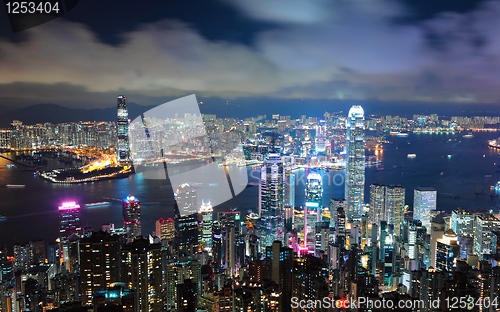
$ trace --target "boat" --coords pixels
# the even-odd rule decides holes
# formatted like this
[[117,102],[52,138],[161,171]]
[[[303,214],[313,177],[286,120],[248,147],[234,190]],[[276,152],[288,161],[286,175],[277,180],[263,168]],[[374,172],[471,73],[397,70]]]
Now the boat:
[[13,169],[17,168],[17,166],[13,164],[6,164],[6,167],[12,169]]
[[401,137],[407,137],[408,135],[408,133],[397,133],[396,136]]
[[86,204],[87,209],[88,208],[92,208],[106,206],[110,204],[110,202],[95,202],[97,203],[92,203]]
[[416,156],[416,154],[409,154],[408,153],[407,158],[415,158]]
[[462,136],[465,138],[469,138],[473,137],[473,134],[471,133],[469,133]]
[[5,221],[7,218],[4,216],[0,215],[0,221]]
[[489,178],[493,176],[491,175],[485,175],[485,178]]
[[26,186],[24,185],[13,185],[9,184],[5,186],[7,186],[7,188],[23,188]]

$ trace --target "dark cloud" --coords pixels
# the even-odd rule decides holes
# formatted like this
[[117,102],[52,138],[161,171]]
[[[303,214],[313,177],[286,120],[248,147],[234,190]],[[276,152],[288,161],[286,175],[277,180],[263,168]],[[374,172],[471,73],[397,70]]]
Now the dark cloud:
[[[203,97],[224,97],[228,98],[261,97],[358,100],[377,99],[382,101],[497,102],[500,98],[498,71],[500,67],[500,9],[499,2],[488,2],[461,13],[438,12],[420,23],[393,23],[394,19],[408,14],[408,7],[391,0],[361,1],[292,0],[269,2],[262,1],[234,0],[229,7],[239,15],[251,20],[275,24],[252,33],[252,44],[210,38],[191,24],[170,19],[139,23],[125,32],[120,32],[120,44],[110,44],[101,38],[103,34],[95,31],[96,26],[59,19],[26,32],[27,39],[20,44],[5,40],[0,43],[0,104],[48,102],[82,106],[113,105],[117,93],[134,94],[138,103],[155,104],[166,99],[193,93]],[[115,11],[125,19],[130,12]]]

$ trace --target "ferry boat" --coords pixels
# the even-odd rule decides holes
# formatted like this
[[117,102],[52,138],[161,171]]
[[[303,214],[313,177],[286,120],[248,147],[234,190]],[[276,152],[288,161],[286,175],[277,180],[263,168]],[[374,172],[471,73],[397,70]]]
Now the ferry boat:
[[7,186],[7,188],[23,188],[26,186],[24,185],[13,185],[9,184],[5,186]]
[[416,156],[416,154],[409,154],[408,153],[407,158],[415,158]]
[[88,208],[92,208],[105,206],[110,205],[110,202],[95,202],[97,203],[92,203],[86,204],[87,209]]
[[492,140],[488,141],[488,146],[491,146],[489,147],[500,149],[500,138],[499,138],[495,140]]

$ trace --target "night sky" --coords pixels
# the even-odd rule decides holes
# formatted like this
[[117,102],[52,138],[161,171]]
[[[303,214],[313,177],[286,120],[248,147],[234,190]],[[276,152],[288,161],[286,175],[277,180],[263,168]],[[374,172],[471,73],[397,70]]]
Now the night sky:
[[155,105],[174,98],[193,93],[200,98],[241,99],[248,105],[263,98],[278,100],[297,99],[366,101],[414,103],[500,103],[500,1],[441,0],[437,1],[407,0],[210,0],[201,1],[185,0],[82,0],[75,8],[61,18],[23,32],[13,34],[7,21],[4,6],[0,10],[0,105],[18,107],[42,103],[52,103],[70,107],[104,108],[114,106],[116,94],[126,94],[133,102],[145,105]]

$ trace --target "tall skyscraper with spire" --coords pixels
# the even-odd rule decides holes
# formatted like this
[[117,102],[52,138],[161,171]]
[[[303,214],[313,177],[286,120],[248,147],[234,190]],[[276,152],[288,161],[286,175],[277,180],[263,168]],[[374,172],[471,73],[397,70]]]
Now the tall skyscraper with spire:
[[261,219],[260,229],[261,231],[261,251],[265,252],[265,246],[271,246],[274,240],[278,240],[283,241],[284,225],[284,206],[285,184],[285,170],[280,155],[276,153],[270,153],[265,160],[264,164],[261,168],[261,178],[259,186],[259,212]]
[[128,128],[129,124],[128,117],[128,110],[126,102],[126,96],[120,94],[117,99],[117,151],[117,155],[119,162],[130,162],[130,151],[128,133]]
[[358,105],[354,105],[350,109],[347,120],[346,153],[346,168],[345,191],[345,195],[347,206],[347,213],[348,219],[358,216],[362,213],[362,209],[364,205],[365,170],[365,134],[364,111],[362,107]]

